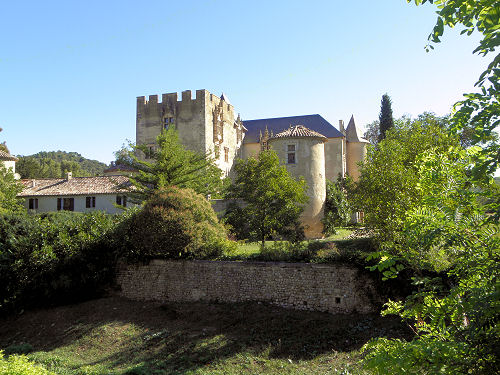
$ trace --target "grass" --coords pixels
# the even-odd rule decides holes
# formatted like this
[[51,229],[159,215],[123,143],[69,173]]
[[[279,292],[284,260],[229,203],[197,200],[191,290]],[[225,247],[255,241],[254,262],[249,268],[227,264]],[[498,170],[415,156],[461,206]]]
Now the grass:
[[73,305],[28,312],[0,321],[0,348],[30,347],[29,358],[57,374],[68,375],[182,374],[188,375],[245,374],[362,374],[359,348],[372,337],[388,335],[407,338],[408,332],[397,320],[371,315],[339,315],[289,310],[257,303],[233,304],[181,303],[161,305],[150,302],[137,302],[113,297]]
[[262,250],[259,242],[239,242],[236,251],[226,254],[220,259],[227,260],[279,261],[292,262],[305,262],[318,263],[347,262],[364,266],[366,265],[365,259],[368,254],[373,251],[373,246],[370,238],[366,237],[364,233],[357,231],[352,228],[340,228],[337,234],[323,239],[304,241],[298,244],[291,244],[285,241],[266,241],[266,246]]

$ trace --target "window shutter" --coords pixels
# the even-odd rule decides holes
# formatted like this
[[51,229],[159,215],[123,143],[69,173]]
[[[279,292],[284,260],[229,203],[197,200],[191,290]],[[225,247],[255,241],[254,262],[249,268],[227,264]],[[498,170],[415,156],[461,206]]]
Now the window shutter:
[[36,202],[34,202],[35,204],[35,209],[38,209],[38,200],[36,197],[34,201]]
[[59,211],[61,210],[62,202],[62,198],[57,198],[57,210]]
[[92,207],[95,207],[96,198],[94,197],[92,197]]
[[72,211],[74,211],[74,198],[70,198],[69,210]]
[[91,197],[86,197],[86,208],[90,208],[91,206]]

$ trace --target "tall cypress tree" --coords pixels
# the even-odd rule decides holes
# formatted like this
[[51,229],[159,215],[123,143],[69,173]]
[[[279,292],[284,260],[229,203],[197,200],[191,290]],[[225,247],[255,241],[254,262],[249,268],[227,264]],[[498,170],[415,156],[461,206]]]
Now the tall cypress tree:
[[382,96],[381,105],[381,111],[379,117],[380,127],[379,142],[386,138],[386,131],[394,126],[391,104],[391,99],[387,93]]

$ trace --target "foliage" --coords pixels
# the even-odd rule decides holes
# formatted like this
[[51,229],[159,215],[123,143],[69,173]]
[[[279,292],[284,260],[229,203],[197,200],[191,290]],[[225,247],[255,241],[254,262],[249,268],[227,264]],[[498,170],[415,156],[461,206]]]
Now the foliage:
[[350,217],[350,210],[346,194],[347,194],[346,186],[347,182],[343,179],[339,178],[336,182],[331,181],[327,181],[326,186],[326,195],[324,211],[324,217],[322,221],[324,228],[323,233],[328,236],[333,235],[337,233],[335,227],[344,227],[349,223]]
[[250,236],[259,239],[264,247],[265,240],[275,234],[281,235],[290,239],[299,240],[303,235],[303,230],[300,226],[299,217],[307,200],[305,179],[295,180],[288,172],[285,166],[280,166],[278,157],[273,150],[260,152],[257,159],[252,157],[247,160],[238,160],[235,166],[236,176],[234,184],[230,186],[228,198],[242,199],[245,203],[238,212],[249,227]]
[[119,236],[122,240],[123,255],[132,260],[142,260],[154,258],[195,258],[200,259],[217,257],[228,247],[234,246],[227,239],[225,228],[219,223],[216,215],[207,199],[191,189],[182,189],[172,186],[162,188],[152,194],[145,203],[144,207],[130,216],[123,224]]
[[371,145],[376,146],[378,143],[380,136],[380,124],[379,120],[376,120],[371,123],[366,125],[365,128],[367,129],[363,136],[363,138],[364,138],[369,141]]
[[[136,190],[131,193],[132,201],[141,202],[148,198],[158,189],[169,186],[177,186],[181,188],[189,188],[203,195],[219,194],[223,186],[222,173],[213,160],[206,155],[188,150],[180,143],[178,133],[174,127],[170,126],[167,131],[163,130],[156,138],[156,146],[153,151],[146,145],[132,145],[117,152],[117,164],[125,164],[135,169],[139,172],[130,179]],[[145,160],[139,155],[148,155],[152,161]]]
[[394,123],[393,118],[391,105],[392,103],[390,98],[387,93],[382,96],[381,105],[381,110],[379,116],[379,128],[380,132],[379,137],[379,141],[385,139],[388,130],[394,127]]
[[[454,107],[454,112],[451,118],[452,130],[457,134],[469,133],[473,145],[481,145],[483,149],[478,156],[473,170],[477,178],[495,172],[500,162],[500,145],[494,130],[500,126],[500,54],[496,53],[486,69],[480,76],[476,84],[480,91],[474,93],[464,94],[464,100],[457,102]],[[481,34],[481,40],[473,52],[483,56],[495,52],[500,43],[500,6],[496,0],[427,0],[436,5],[438,9],[437,13],[438,17],[433,30],[428,38],[430,42],[426,49],[433,49],[433,43],[439,43],[444,33],[445,26],[453,27],[459,25],[465,26],[461,33],[471,35],[475,30]],[[419,5],[428,1],[426,0],[414,0],[415,4]]]
[[27,357],[23,355],[12,355],[4,359],[3,351],[0,351],[0,375],[55,375],[55,373],[49,371],[44,368],[29,361]]
[[400,230],[407,211],[417,206],[421,198],[421,194],[417,187],[417,170],[415,166],[416,159],[430,150],[445,151],[452,146],[458,146],[459,140],[455,137],[449,135],[445,127],[431,114],[426,113],[413,120],[405,118],[396,121],[394,129],[389,130],[385,139],[378,144],[377,148],[372,147],[368,149],[366,161],[361,167],[361,175],[359,181],[352,189],[352,205],[357,209],[365,212],[365,224],[379,230],[379,234],[385,239],[392,238]]
[[[499,274],[498,263],[500,259],[500,227],[487,221],[482,214],[483,207],[479,205],[476,196],[482,190],[473,188],[473,179],[467,170],[475,156],[481,151],[478,147],[467,150],[451,149],[446,153],[430,151],[416,160],[418,171],[418,189],[422,197],[419,206],[409,211],[404,221],[399,244],[395,244],[396,255],[387,254],[380,264],[387,263],[383,268],[393,268],[394,277],[397,273],[396,264],[402,259],[418,272],[414,280],[417,291],[403,302],[388,302],[384,314],[396,314],[402,317],[417,335],[411,342],[382,339],[373,341],[366,346],[367,355],[365,365],[375,373],[398,373],[402,371],[412,374],[430,373],[483,374],[497,373],[499,369],[496,359],[496,351],[500,342],[498,312],[500,307],[497,282]],[[428,278],[425,271],[446,271],[446,275],[438,274]]]
[[41,152],[27,156],[20,156],[19,160],[16,164],[16,171],[20,174],[22,178],[28,179],[33,178],[63,178],[67,172],[71,171],[75,177],[92,176],[101,175],[107,166],[99,161],[87,159],[75,152],[53,151],[51,152]]
[[0,214],[0,310],[4,312],[11,309],[17,309],[54,303],[69,302],[97,295],[112,277],[115,258],[111,233],[121,217],[108,215],[101,212],[83,214],[64,212],[37,215],[19,214]]
[[11,170],[6,170],[4,166],[0,164],[0,214],[8,212],[18,212],[24,210],[21,200],[17,198],[17,194],[21,192],[23,188],[19,182],[15,180],[14,175]]

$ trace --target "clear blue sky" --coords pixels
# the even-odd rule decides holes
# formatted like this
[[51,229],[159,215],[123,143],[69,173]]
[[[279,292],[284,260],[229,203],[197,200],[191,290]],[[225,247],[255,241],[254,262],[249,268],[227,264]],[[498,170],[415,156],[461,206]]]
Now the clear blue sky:
[[434,6],[415,7],[404,0],[314,1],[122,1],[2,1],[0,15],[0,126],[5,129],[0,135],[13,154],[24,155],[53,150],[76,151],[89,158],[109,163],[126,139],[135,141],[135,105],[137,96],[204,88],[216,94],[225,92],[243,119],[250,119],[319,113],[336,126],[340,118],[347,122],[352,114],[361,127],[378,118],[381,97],[386,91],[392,97],[395,118],[407,113],[414,116],[427,110],[444,116],[464,92],[470,91],[489,60],[472,54],[479,37],[458,36],[458,30],[446,30],[444,40],[432,53],[425,53],[424,46],[436,19]]

